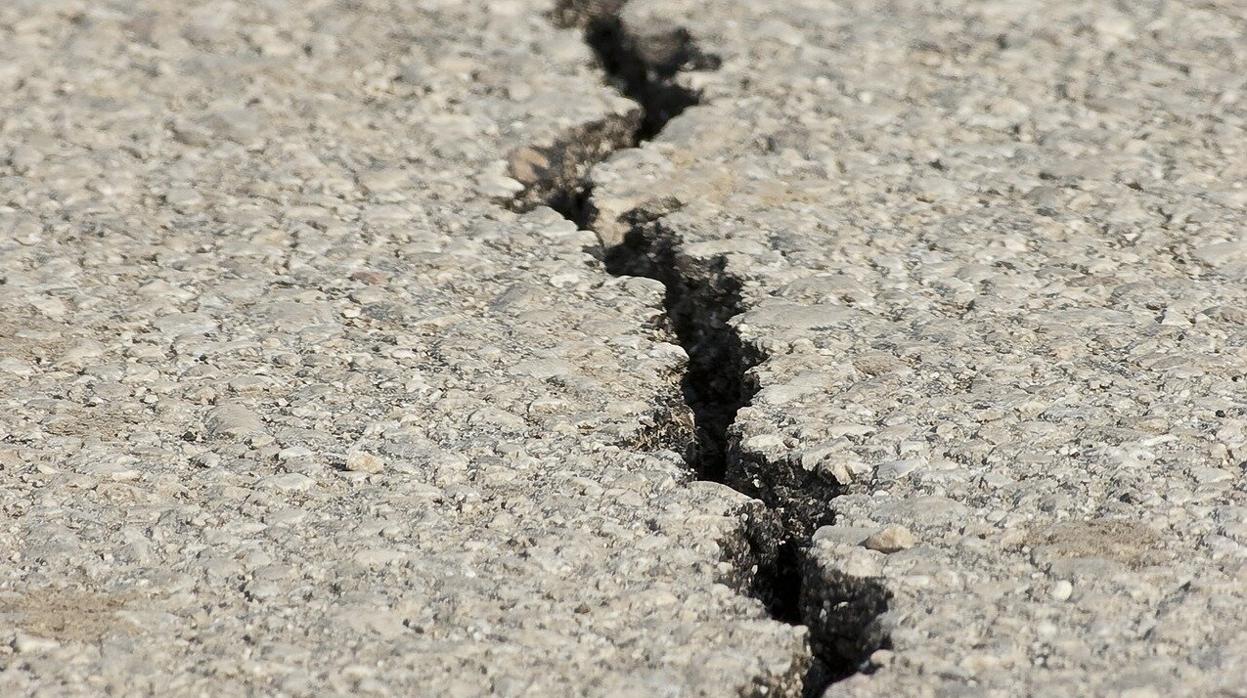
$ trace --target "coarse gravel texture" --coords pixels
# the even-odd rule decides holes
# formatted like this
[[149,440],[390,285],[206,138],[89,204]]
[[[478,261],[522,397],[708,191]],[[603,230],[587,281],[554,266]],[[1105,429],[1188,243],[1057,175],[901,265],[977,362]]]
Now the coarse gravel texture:
[[611,277],[590,253],[596,239],[546,208],[514,213],[516,162],[543,169],[533,158],[576,130],[603,139],[589,150],[601,156],[635,127],[639,107],[606,86],[578,32],[553,26],[546,3],[395,0],[227,2],[19,0],[0,9],[0,359],[0,695],[741,695],[796,692],[807,661],[805,629],[776,622],[745,591],[764,550],[761,506],[719,484],[692,483],[683,459],[693,428],[678,387],[686,358],[663,320],[661,285],[649,280]]
[[617,0],[207,0],[12,0],[0,10],[0,318],[0,674],[0,694],[800,696],[860,696],[1247,696],[1247,185],[1247,11],[1235,0],[1140,2]]
[[1247,289],[1246,12],[1238,2],[816,1],[775,4],[728,0],[634,0],[622,9],[622,23],[636,36],[679,25],[722,62],[715,71],[686,71],[676,78],[702,98],[642,148],[620,152],[593,170],[590,209],[602,241],[691,289],[735,288],[739,313],[719,335],[720,357],[732,357],[746,402],[731,426],[727,480],[776,506],[806,548],[802,608],[818,656],[862,661],[863,672],[829,688],[832,696],[1247,696]]

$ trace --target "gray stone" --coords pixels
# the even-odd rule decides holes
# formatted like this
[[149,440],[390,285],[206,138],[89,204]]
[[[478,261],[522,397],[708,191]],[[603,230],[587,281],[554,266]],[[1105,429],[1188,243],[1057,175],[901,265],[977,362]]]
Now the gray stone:
[[[0,509],[0,618],[10,630],[0,654],[0,693],[233,694],[802,695],[845,673],[828,695],[1240,695],[1247,666],[1245,308],[1242,11],[1232,3],[965,2],[598,0],[114,3],[21,0],[0,6],[0,125]],[[769,618],[766,604],[800,616],[799,626]]]
[[[1215,517],[1243,505],[1239,428],[1247,335],[1232,308],[1247,306],[1241,256],[1242,152],[1245,120],[1233,76],[1247,68],[1247,53],[1235,38],[1242,16],[1232,4],[1115,8],[1083,3],[899,3],[762,3],[633,0],[622,9],[622,24],[641,46],[678,26],[718,62],[716,71],[687,64],[668,81],[701,97],[637,150],[618,153],[592,171],[592,226],[629,268],[667,278],[689,293],[681,308],[694,336],[715,336],[725,349],[707,351],[719,372],[737,375],[747,403],[726,430],[729,480],[773,505],[799,537],[820,530],[805,554],[804,608],[815,653],[827,661],[877,669],[832,686],[830,695],[1123,695],[1139,687],[1175,695],[1239,694],[1246,641],[1241,581],[1247,548],[1212,535]],[[886,556],[859,547],[864,537],[893,525],[912,531],[920,546],[877,545]],[[733,297],[701,289],[739,289]]]

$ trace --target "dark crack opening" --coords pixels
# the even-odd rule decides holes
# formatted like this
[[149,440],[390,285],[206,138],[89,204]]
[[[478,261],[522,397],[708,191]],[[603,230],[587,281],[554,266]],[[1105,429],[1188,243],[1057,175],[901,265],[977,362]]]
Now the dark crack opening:
[[[798,693],[818,697],[830,683],[861,671],[871,651],[888,645],[876,622],[887,607],[889,593],[875,580],[854,578],[819,568],[807,553],[811,535],[819,526],[830,523],[827,504],[841,490],[792,463],[756,462],[733,440],[732,427],[738,412],[757,393],[748,372],[765,358],[756,348],[743,342],[729,321],[741,311],[741,281],[727,272],[725,258],[699,259],[681,254],[679,237],[663,227],[662,218],[680,205],[675,200],[656,200],[622,217],[630,229],[623,243],[602,252],[608,273],[655,278],[666,287],[665,307],[670,327],[690,358],[682,382],[683,401],[694,418],[694,434],[684,444],[686,462],[697,478],[723,483],[763,502],[765,509],[747,514],[747,551],[734,554],[741,588],[763,602],[773,619],[810,627],[810,662]],[[670,120],[701,100],[701,95],[677,82],[682,71],[718,69],[720,59],[701,50],[686,29],[676,28],[642,37],[630,35],[618,15],[626,0],[560,0],[549,16],[558,26],[579,28],[604,74],[605,81],[640,105],[635,112],[575,129],[548,147],[522,149],[511,155],[510,171],[526,187],[511,203],[519,211],[546,204],[582,228],[592,228],[594,215],[588,170],[616,150],[636,146],[657,135]]]
[[653,137],[673,118],[700,101],[700,94],[674,80],[679,73],[691,70],[712,70],[719,67],[719,58],[701,51],[687,31],[681,28],[644,36],[644,40],[627,34],[618,15],[624,0],[561,0],[549,16],[559,27],[580,29],[608,83],[637,104],[639,109],[627,115],[589,124],[571,131],[549,146],[523,148],[511,154],[509,168],[511,175],[526,187],[510,204],[514,209],[523,210],[546,204],[583,228],[589,225],[588,169],[618,149],[635,146]]
[[581,29],[586,43],[593,51],[609,83],[642,107],[643,119],[636,133],[637,142],[649,140],[663,129],[666,123],[689,107],[700,103],[700,95],[675,81],[675,77],[679,72],[716,69],[721,65],[718,57],[702,51],[687,30],[677,27],[663,32],[646,34],[643,39],[625,32],[619,13],[627,0],[560,0],[550,16],[560,27]]
[[726,259],[719,257],[706,260],[681,255],[679,237],[664,228],[661,219],[675,205],[659,203],[626,215],[629,231],[622,244],[607,251],[604,261],[610,274],[654,277],[666,287],[665,308],[672,327],[690,359],[682,386],[685,401],[694,414],[695,437],[685,458],[698,478],[723,483],[764,503],[770,519],[752,518],[750,534],[757,571],[744,587],[764,604],[773,619],[810,628],[811,662],[803,681],[803,696],[819,696],[829,684],[867,669],[870,653],[888,645],[875,620],[886,610],[890,595],[880,583],[821,569],[807,552],[811,537],[818,527],[833,523],[826,503],[842,491],[792,462],[759,461],[741,451],[732,430],[739,409],[749,404],[758,388],[748,379],[750,370],[767,358],[742,340],[729,321],[741,312],[740,281],[726,271]]

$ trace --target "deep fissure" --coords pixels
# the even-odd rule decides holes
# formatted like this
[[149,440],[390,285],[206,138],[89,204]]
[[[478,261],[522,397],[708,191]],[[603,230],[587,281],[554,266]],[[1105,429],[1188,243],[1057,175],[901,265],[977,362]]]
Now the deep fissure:
[[[747,533],[756,569],[745,590],[763,602],[774,619],[811,627],[811,665],[803,678],[803,695],[820,696],[828,684],[858,672],[871,650],[887,645],[885,639],[867,630],[886,607],[887,593],[879,585],[815,570],[806,553],[812,532],[827,521],[825,502],[840,491],[798,476],[796,486],[789,471],[784,486],[750,476],[729,435],[739,409],[749,403],[757,389],[747,379],[749,370],[765,359],[756,348],[743,342],[729,321],[742,311],[739,280],[726,271],[726,259],[696,260],[680,254],[680,238],[662,228],[661,219],[681,205],[675,200],[658,200],[633,210],[621,219],[629,229],[622,243],[599,252],[609,274],[650,277],[665,284],[665,310],[670,326],[689,358],[681,386],[684,403],[694,415],[695,430],[683,456],[697,478],[723,483],[762,501],[768,508],[764,521],[751,523]],[[640,145],[658,134],[670,119],[700,102],[700,95],[674,80],[683,71],[716,69],[720,60],[701,51],[686,30],[676,29],[642,38],[629,35],[618,14],[626,0],[561,0],[549,16],[559,26],[579,28],[596,57],[606,82],[641,106],[638,113],[581,127],[547,148],[532,151],[538,174],[525,180],[527,185],[511,204],[521,210],[545,204],[582,228],[592,228],[594,214],[588,169],[618,149]],[[817,588],[803,588],[803,580],[819,578]]]

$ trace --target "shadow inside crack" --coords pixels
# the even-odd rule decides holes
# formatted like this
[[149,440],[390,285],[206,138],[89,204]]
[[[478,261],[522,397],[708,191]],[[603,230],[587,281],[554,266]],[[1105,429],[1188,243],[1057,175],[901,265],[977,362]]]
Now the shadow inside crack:
[[[800,688],[803,696],[820,696],[830,683],[862,671],[871,653],[889,644],[878,623],[891,597],[878,580],[853,577],[819,567],[809,552],[811,536],[820,526],[832,523],[829,504],[844,488],[782,458],[777,462],[742,450],[733,428],[739,410],[750,402],[757,390],[748,373],[765,359],[758,347],[743,341],[730,321],[742,311],[741,281],[727,271],[726,258],[682,255],[680,237],[663,227],[663,217],[680,207],[676,200],[657,198],[619,218],[629,229],[620,245],[598,251],[609,274],[654,278],[665,286],[664,304],[669,327],[689,357],[680,388],[685,409],[674,403],[659,410],[674,421],[669,429],[659,425],[643,435],[643,445],[680,449],[694,477],[725,484],[755,499],[758,512],[745,516],[744,539],[731,554],[733,585],[763,602],[773,619],[810,628],[810,663]],[[588,170],[617,150],[639,145],[657,135],[673,117],[701,102],[701,94],[681,84],[677,77],[686,70],[716,70],[720,59],[701,50],[686,29],[678,28],[640,37],[630,34],[618,15],[626,0],[560,0],[549,16],[558,26],[579,28],[604,73],[604,80],[640,106],[637,110],[572,130],[552,146],[515,150],[509,164],[511,175],[526,187],[510,204],[519,211],[546,204],[583,229],[592,229],[595,216]],[[685,421],[690,410],[694,419],[691,428]]]

